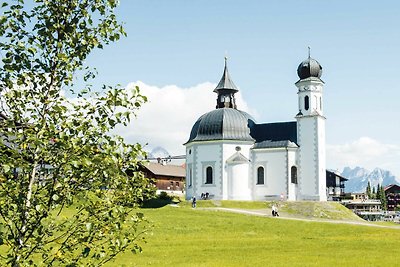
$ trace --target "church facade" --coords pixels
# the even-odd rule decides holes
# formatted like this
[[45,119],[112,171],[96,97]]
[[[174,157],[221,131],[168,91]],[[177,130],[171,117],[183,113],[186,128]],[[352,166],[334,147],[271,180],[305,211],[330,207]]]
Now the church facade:
[[327,197],[326,188],[325,119],[323,112],[323,89],[324,83],[321,79],[322,67],[317,61],[310,56],[299,64],[297,71],[299,79],[295,84],[297,88],[298,101],[297,114],[294,121],[284,122],[263,123],[259,124],[247,113],[238,109],[235,100],[235,95],[238,91],[229,74],[225,58],[225,68],[221,79],[214,91],[217,95],[216,109],[201,116],[195,123],[192,128],[189,139],[185,144],[186,148],[186,198],[199,197],[203,193],[208,193],[212,199],[223,200],[275,200],[282,199],[294,201],[301,200],[326,201]]

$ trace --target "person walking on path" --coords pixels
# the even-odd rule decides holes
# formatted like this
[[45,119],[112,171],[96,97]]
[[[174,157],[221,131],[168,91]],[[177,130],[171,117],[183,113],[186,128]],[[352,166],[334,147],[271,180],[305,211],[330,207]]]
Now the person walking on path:
[[192,208],[196,208],[196,197],[194,196],[192,200]]

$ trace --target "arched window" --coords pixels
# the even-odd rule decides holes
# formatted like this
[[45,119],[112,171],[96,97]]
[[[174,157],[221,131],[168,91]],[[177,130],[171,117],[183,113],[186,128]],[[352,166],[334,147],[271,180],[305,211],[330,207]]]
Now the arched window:
[[213,170],[211,166],[208,166],[206,169],[206,182],[204,183],[209,184],[213,184]]
[[304,101],[305,110],[308,110],[309,108],[309,97],[307,96],[305,96]]
[[259,168],[258,166],[257,173],[257,184],[264,184],[264,169],[261,165]]
[[291,168],[291,183],[297,184],[297,167],[293,166]]

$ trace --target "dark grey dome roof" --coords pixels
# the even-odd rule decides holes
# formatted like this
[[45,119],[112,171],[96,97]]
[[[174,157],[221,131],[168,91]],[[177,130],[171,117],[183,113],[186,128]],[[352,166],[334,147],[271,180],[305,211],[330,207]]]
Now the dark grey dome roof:
[[298,65],[297,73],[300,79],[305,79],[311,77],[315,77],[320,78],[322,74],[322,67],[317,60],[314,59],[310,57],[300,63],[299,67]]
[[250,128],[255,124],[255,120],[247,113],[233,108],[219,108],[203,115],[198,119],[192,128],[190,137],[187,143],[194,141],[223,140],[230,140],[253,141],[255,140],[250,136]]

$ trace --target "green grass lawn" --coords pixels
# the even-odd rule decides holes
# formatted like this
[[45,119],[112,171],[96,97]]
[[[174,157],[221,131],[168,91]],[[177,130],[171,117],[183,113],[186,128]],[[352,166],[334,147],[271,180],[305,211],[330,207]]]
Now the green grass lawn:
[[[247,215],[211,209],[217,207],[251,210],[262,212],[269,215],[271,203],[262,202],[216,201],[198,201],[198,208],[192,210],[190,202],[182,202],[176,207],[161,203],[160,208],[146,208],[141,210],[153,226],[152,232],[146,235],[146,243],[141,243],[144,252],[138,254],[126,253],[118,256],[114,262],[110,262],[107,266],[247,266],[395,266],[399,265],[400,249],[400,229],[395,229],[346,224],[337,224],[313,221],[288,220],[277,218]],[[353,221],[361,221],[358,217],[338,203],[326,202],[285,202],[280,204],[280,210],[282,217],[304,218],[321,220],[326,219]],[[392,223],[377,222],[382,226],[396,226]],[[70,216],[66,209],[63,216]],[[0,246],[0,253],[4,252]]]
[[[284,220],[277,218],[252,216],[205,209],[191,209],[187,203],[183,203],[178,207],[165,206],[157,209],[141,209],[154,225],[153,234],[146,236],[147,243],[142,244],[143,250],[141,254],[126,253],[107,266],[395,266],[399,264],[400,250],[400,229],[391,229],[356,225]],[[265,204],[253,203],[243,204],[200,202],[198,206],[222,206],[235,207],[240,206],[249,209],[266,208]]]

